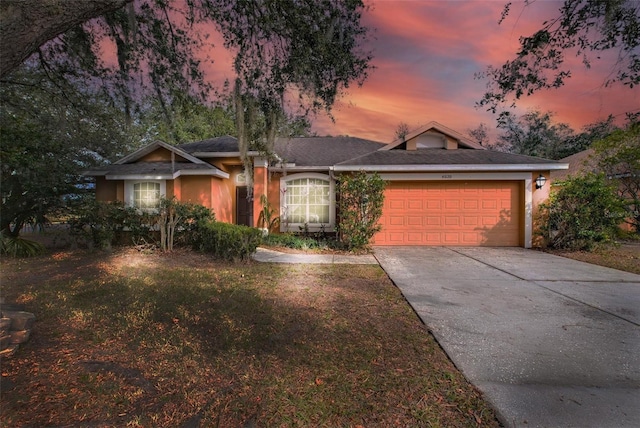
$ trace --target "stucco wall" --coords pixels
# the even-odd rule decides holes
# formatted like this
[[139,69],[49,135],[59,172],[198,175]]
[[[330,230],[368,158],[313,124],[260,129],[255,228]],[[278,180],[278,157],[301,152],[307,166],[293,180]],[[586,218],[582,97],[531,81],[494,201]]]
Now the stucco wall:
[[211,192],[212,188],[211,183],[211,177],[207,176],[182,176],[180,179],[180,201],[185,202],[200,204],[206,207],[211,207]]
[[[532,196],[532,212],[533,222],[532,243],[533,247],[540,247],[544,245],[544,243],[539,233],[540,221],[539,223],[540,208],[540,204],[546,202],[549,197],[551,185],[550,171],[543,171],[532,174],[532,182],[531,186]],[[536,185],[535,180],[541,173],[547,180],[545,184],[542,188],[536,190]]]
[[223,180],[216,178],[211,178],[210,206],[213,210],[217,221],[229,223],[233,223],[235,215],[233,201],[235,198],[235,190],[233,193],[233,197],[229,190],[228,181],[230,180]]
[[[160,148],[148,154],[136,161],[139,162],[154,162],[171,161],[171,153],[168,149]],[[182,162],[187,161],[183,157],[176,155],[174,160],[177,162]]]
[[[102,177],[96,177],[96,200],[105,202],[109,202],[124,199],[118,199],[118,183],[122,183],[122,187],[123,185],[122,181],[109,181]],[[122,188],[121,196],[124,197],[124,191]]]

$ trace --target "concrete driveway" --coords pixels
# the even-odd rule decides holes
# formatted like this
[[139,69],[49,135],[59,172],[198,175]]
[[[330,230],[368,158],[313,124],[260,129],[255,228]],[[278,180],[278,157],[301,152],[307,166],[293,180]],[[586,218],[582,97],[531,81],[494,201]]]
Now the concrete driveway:
[[374,249],[376,258],[456,365],[473,384],[481,390],[497,411],[503,425],[513,427],[640,427],[640,276],[531,250],[508,248],[378,247]]

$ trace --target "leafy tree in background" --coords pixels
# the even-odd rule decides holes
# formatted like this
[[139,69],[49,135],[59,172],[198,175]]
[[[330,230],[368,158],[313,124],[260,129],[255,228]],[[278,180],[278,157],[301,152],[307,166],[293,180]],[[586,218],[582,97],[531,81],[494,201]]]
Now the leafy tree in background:
[[605,175],[617,185],[618,195],[625,201],[626,213],[624,220],[634,227],[636,232],[640,234],[640,121],[628,125],[627,129],[619,129],[602,139],[596,142],[593,146],[598,165]]
[[154,102],[151,107],[143,112],[143,122],[147,130],[147,140],[161,140],[167,143],[176,145],[201,140],[218,136],[235,135],[234,113],[232,107],[223,105],[219,103],[211,105],[200,102],[193,98],[185,98],[179,103],[174,103],[172,107],[173,121],[164,121],[164,114],[158,102]]
[[582,131],[582,132],[572,135],[560,143],[556,151],[559,160],[578,152],[589,149],[595,142],[606,137],[618,128],[614,121],[614,117],[610,115],[607,119],[601,120],[585,126]]
[[[476,77],[488,79],[487,91],[477,104],[495,113],[500,105],[508,103],[512,106],[524,95],[530,95],[539,90],[557,88],[563,85],[567,79],[571,77],[571,71],[565,63],[565,57],[571,53],[581,58],[585,67],[589,69],[592,59],[598,59],[602,51],[618,51],[618,57],[612,68],[610,78],[603,84],[608,85],[619,82],[632,88],[640,83],[640,2],[633,0],[565,0],[559,10],[558,16],[542,24],[542,28],[530,36],[520,38],[520,50],[514,59],[506,62],[500,67],[490,66]],[[508,2],[503,11],[501,22],[507,17],[511,10],[512,3]],[[529,5],[536,0],[525,0],[525,6]]]
[[510,114],[502,116],[498,126],[502,131],[498,138],[494,148],[500,151],[552,159],[561,159],[561,148],[564,143],[574,137],[574,132],[568,125],[563,123],[557,124],[552,122],[553,115],[549,112],[545,113],[538,111],[530,111],[520,117]]
[[86,90],[79,90],[66,81],[63,89],[66,98],[61,98],[59,88],[52,88],[52,83],[38,72],[25,72],[22,81],[35,82],[29,86],[3,85],[0,89],[0,101],[3,107],[0,111],[0,118],[1,192],[0,229],[4,235],[18,236],[24,224],[45,224],[49,215],[64,207],[69,199],[83,192],[87,188],[77,185],[83,182],[79,174],[82,170],[122,155],[131,149],[136,138],[136,134],[122,126],[119,111],[114,109],[107,98]]

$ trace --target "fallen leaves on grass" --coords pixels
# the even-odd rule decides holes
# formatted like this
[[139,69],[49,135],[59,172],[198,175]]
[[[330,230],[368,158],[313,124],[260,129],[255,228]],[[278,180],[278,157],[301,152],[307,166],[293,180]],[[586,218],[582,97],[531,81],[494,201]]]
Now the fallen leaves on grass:
[[212,426],[239,427],[251,423],[260,426],[438,426],[457,427],[498,425],[492,410],[450,362],[378,266],[231,264],[216,262],[200,254],[179,251],[171,255],[138,253],[125,250],[110,255],[70,253],[63,256],[41,257],[26,270],[23,260],[2,260],[3,294],[9,299],[26,302],[38,318],[31,339],[14,357],[2,362],[2,370],[15,386],[11,392],[2,394],[1,415],[4,426],[71,426],[81,424],[96,426]]

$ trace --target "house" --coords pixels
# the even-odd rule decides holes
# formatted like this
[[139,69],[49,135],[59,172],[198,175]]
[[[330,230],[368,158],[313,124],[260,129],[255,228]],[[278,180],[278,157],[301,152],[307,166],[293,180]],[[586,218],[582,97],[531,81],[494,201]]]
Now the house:
[[595,156],[595,151],[592,149],[587,149],[571,155],[560,160],[560,162],[567,163],[569,168],[562,170],[555,170],[551,172],[551,176],[552,182],[560,182],[566,180],[570,177],[580,176],[589,173],[596,173],[600,171]]
[[[374,245],[519,246],[527,248],[533,246],[533,219],[539,203],[548,197],[551,171],[566,169],[568,164],[533,157],[492,151],[470,140],[461,134],[436,122],[431,123],[389,144],[352,137],[315,137],[280,139],[275,144],[276,161],[270,161],[257,152],[248,153],[253,161],[253,200],[247,198],[247,183],[236,139],[228,136],[184,144],[176,147],[157,141],[108,166],[85,173],[96,178],[96,197],[103,201],[118,200],[142,209],[154,207],[161,195],[174,196],[181,201],[199,203],[213,209],[218,221],[257,226],[257,213],[261,211],[260,196],[264,194],[281,218],[280,231],[318,230],[333,231],[340,218],[336,208],[336,177],[358,171],[377,172],[388,183],[381,222],[382,229],[374,238]],[[542,176],[548,181],[541,186],[535,181]]]

